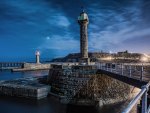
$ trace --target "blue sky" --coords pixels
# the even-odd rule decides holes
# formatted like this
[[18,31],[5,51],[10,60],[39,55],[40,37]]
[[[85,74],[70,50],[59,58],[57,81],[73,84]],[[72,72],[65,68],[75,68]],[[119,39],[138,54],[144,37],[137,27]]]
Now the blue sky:
[[84,6],[86,11],[88,14],[90,21],[88,28],[89,44],[89,51],[101,51],[101,50],[114,52],[119,51],[128,50],[132,52],[150,53],[150,22],[149,24],[150,16],[150,0],[86,0],[24,0],[0,0],[0,59],[5,58],[15,58],[34,57],[34,54],[37,49],[41,51],[42,57],[47,57],[51,58],[63,56],[71,52],[79,52],[79,26],[77,22],[77,18],[81,11],[81,7]]

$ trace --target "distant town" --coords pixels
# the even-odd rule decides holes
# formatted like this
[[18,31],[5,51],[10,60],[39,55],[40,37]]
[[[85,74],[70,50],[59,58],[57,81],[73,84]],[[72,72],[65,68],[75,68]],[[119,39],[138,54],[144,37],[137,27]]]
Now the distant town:
[[[126,63],[135,62],[150,62],[150,56],[146,54],[138,53],[134,53],[128,52],[128,50],[124,51],[115,53],[111,53],[100,51],[102,52],[89,52],[88,54],[91,61],[92,62],[101,61],[103,61],[120,62],[118,61],[123,62],[128,62]],[[78,62],[80,57],[80,53],[72,53],[68,54],[68,55],[64,57],[58,58],[53,59],[52,62]]]

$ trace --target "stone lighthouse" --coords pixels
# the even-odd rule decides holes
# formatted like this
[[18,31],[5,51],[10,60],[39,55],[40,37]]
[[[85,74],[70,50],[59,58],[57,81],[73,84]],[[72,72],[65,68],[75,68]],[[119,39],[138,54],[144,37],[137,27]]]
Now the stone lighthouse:
[[35,54],[36,56],[36,63],[39,64],[40,62],[40,52],[38,51],[37,50]]
[[78,18],[78,22],[80,26],[80,55],[81,53],[80,59],[80,63],[87,63],[88,64],[89,63],[88,52],[88,38],[87,29],[89,21],[87,13],[84,12],[84,9],[80,14],[80,16]]

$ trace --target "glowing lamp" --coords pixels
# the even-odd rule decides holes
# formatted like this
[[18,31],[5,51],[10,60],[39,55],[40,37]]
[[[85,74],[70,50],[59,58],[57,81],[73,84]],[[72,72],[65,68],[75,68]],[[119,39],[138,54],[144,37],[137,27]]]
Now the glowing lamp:
[[40,54],[40,52],[38,51],[36,51],[35,55],[39,56]]
[[149,59],[145,56],[143,56],[140,60],[143,62],[147,62],[148,60]]

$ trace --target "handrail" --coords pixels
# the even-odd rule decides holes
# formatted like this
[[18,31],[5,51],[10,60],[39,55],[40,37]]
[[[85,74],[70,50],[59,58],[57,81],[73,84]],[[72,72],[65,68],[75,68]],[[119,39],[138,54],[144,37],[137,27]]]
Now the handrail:
[[147,113],[149,113],[150,111],[150,104],[147,111]]
[[142,98],[142,113],[149,113],[150,111],[150,107],[147,108],[147,92],[149,88],[150,84],[150,81],[148,84],[143,86],[141,90],[137,95],[129,104],[127,107],[122,113],[129,113],[136,104],[138,101],[138,100]]
[[127,107],[122,113],[129,113],[136,104],[138,101],[142,96],[145,92],[146,90],[146,88],[142,89],[139,93],[140,94],[136,94],[138,95],[131,101]]
[[[137,65],[137,62],[136,65],[133,65],[133,62],[131,66],[131,63],[128,63],[128,65],[124,63],[102,63],[100,62],[96,64],[98,69],[100,69],[114,73],[120,74],[122,76],[127,76],[131,78],[132,78],[132,77],[136,79],[140,79],[142,82],[144,78],[145,80],[145,75],[146,71],[145,70],[144,65]],[[136,66],[141,66],[137,68]],[[137,74],[136,75],[136,76],[133,75]],[[114,66],[116,67],[113,67]]]
[[[147,93],[149,89],[150,85],[150,80],[147,84],[141,87],[141,90],[132,101],[131,101],[127,107],[122,113],[129,113],[136,104],[141,98],[142,101],[142,109],[141,113],[150,113],[150,104],[148,107],[147,102]],[[129,66],[129,73],[125,73],[124,72],[124,65],[122,64],[120,65],[119,63],[119,68],[120,68],[119,70],[115,69],[115,72],[119,71],[118,72],[121,74],[119,75],[125,76],[127,75],[124,74],[130,74],[128,75],[127,76],[131,77],[132,75],[132,67],[130,67],[134,64],[130,65]],[[98,63],[97,67],[99,68],[97,69],[100,69],[112,72],[113,66],[112,68],[112,63],[108,68],[108,65],[105,65],[108,63]],[[144,73],[144,68],[142,64],[141,66],[140,75],[140,79],[142,82]],[[116,65],[118,65],[117,63]],[[136,71],[138,71],[137,69]],[[119,72],[120,71],[122,72]]]

